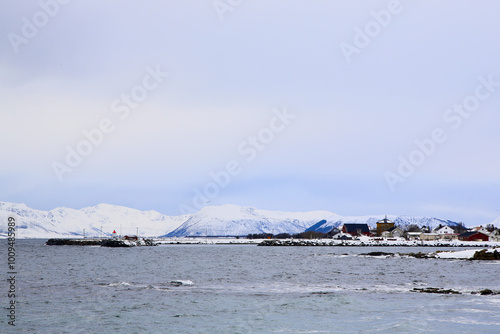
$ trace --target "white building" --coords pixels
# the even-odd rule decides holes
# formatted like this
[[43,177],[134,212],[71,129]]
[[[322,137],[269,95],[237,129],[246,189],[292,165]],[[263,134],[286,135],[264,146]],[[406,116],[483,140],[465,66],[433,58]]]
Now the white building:
[[455,234],[455,231],[449,226],[442,226],[444,227],[436,228],[433,232],[441,235],[442,234]]
[[500,242],[500,229],[496,229],[490,233],[489,236],[489,240],[492,241],[496,242]]

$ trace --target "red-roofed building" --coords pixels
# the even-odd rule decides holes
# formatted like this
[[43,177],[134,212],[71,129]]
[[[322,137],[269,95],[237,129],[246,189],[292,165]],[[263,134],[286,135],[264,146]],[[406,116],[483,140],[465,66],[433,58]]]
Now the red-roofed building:
[[463,233],[458,236],[458,239],[462,241],[489,241],[489,236],[483,233],[477,231],[473,231],[471,232],[467,232]]

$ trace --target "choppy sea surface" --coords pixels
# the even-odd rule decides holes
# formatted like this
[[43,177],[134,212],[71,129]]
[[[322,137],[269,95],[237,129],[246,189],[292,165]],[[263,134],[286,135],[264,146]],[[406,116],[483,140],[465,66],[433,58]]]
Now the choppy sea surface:
[[[359,256],[370,251],[401,252],[432,252],[433,248],[301,247],[258,247],[254,245],[167,245],[154,247],[112,248],[72,246],[46,246],[43,240],[17,240],[17,261],[18,266],[16,324],[15,331],[7,323],[7,283],[2,279],[2,314],[0,320],[0,332],[39,333],[378,333],[500,333],[500,295],[491,296],[474,295],[469,292],[484,289],[500,290],[500,262]],[[411,292],[413,288],[435,287],[460,291],[461,295],[446,295]],[[2,249],[6,249],[6,240],[1,240]],[[4,277],[7,271],[5,258]]]

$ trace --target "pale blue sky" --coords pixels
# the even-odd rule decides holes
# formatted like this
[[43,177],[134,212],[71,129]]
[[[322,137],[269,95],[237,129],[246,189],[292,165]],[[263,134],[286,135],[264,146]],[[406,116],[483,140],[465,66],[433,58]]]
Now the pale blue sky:
[[[243,1],[229,11],[217,13],[212,0],[184,1],[72,1],[54,6],[57,1],[3,1],[0,5],[0,118],[1,130],[0,201],[22,202],[32,207],[46,210],[61,206],[79,208],[104,202],[174,215],[181,214],[183,205],[197,210],[202,205],[234,204],[255,206],[262,209],[298,211],[325,209],[342,215],[393,214],[435,216],[464,222],[469,225],[488,223],[500,215],[500,87],[485,87],[480,78],[500,83],[500,26],[498,1],[399,1],[322,1]],[[74,149],[86,139],[82,131],[97,128],[103,119],[111,121],[113,129],[73,168],[59,178],[54,171],[54,161],[66,166],[67,147]],[[428,140],[435,129],[442,129],[446,138],[413,171],[391,187],[386,179],[387,171],[398,176],[399,158],[418,158],[416,141]],[[124,94],[139,93],[145,77],[157,70],[169,73],[158,82],[146,81],[152,87],[123,120],[117,108],[127,106],[120,100]],[[448,109],[467,100],[472,103],[477,89],[486,96],[455,129],[457,113],[446,114]],[[231,160],[239,165],[228,184],[210,188],[210,172],[223,171]],[[355,47],[356,29],[371,29],[369,41],[347,60],[341,49],[342,42]],[[295,117],[265,138],[276,111],[285,109]],[[267,141],[249,162],[250,137],[261,134]],[[384,24],[376,23],[376,12]],[[35,24],[35,32],[25,25]],[[203,196],[195,197],[197,188]]]

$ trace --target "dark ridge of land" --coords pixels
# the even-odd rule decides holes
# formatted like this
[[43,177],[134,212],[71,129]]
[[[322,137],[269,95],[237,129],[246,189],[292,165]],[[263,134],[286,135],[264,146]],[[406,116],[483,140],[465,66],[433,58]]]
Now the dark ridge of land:
[[[414,292],[424,293],[439,294],[463,294],[460,292],[452,289],[448,289],[438,288],[429,287],[427,288],[414,288],[409,291]],[[482,289],[484,290],[474,291],[470,292],[470,294],[477,295],[499,295],[500,291],[496,291],[488,289]]]
[[434,288],[430,287],[428,288],[414,288],[410,291],[415,292],[425,293],[442,294],[461,294],[460,292],[455,290],[450,289]]
[[103,247],[132,247],[131,245],[127,244],[121,240],[105,239],[107,240],[102,240],[101,245]]
[[376,251],[378,252],[372,252],[359,254],[359,255],[366,256],[372,256],[376,257],[381,256],[392,256],[396,255],[394,253],[380,252]]
[[95,240],[75,239],[62,239],[52,238],[54,239],[49,239],[46,243],[46,245],[71,245],[86,246],[101,245],[102,240]]
[[370,256],[377,257],[384,256],[388,257],[401,256],[405,256],[410,257],[427,259],[432,258],[436,258],[435,254],[429,253],[424,253],[420,252],[416,253],[392,253],[388,252],[374,251],[376,252],[362,253],[358,255],[365,256]]
[[92,240],[82,239],[60,239],[55,238],[49,239],[46,243],[46,245],[55,246],[67,245],[74,246],[74,245],[81,246],[90,246],[113,247],[123,247],[146,246],[155,246],[157,245],[153,240],[149,239],[144,239],[128,242],[128,243],[123,240],[109,239],[96,239]]
[[410,257],[419,258],[427,259],[432,258],[437,258],[434,255],[426,253],[418,252],[419,253],[414,253],[402,254],[400,255],[405,255]]

